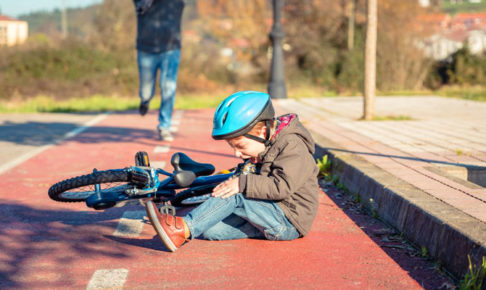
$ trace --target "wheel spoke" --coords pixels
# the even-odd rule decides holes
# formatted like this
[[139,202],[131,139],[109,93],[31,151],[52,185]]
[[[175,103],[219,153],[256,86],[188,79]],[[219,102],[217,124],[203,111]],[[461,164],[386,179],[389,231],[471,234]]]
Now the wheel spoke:
[[[68,190],[64,192],[60,195],[62,198],[76,200],[83,199],[87,198],[96,192],[95,185],[88,185],[86,186],[80,187]],[[99,184],[100,188],[100,192],[118,192],[122,193],[130,186],[126,183],[120,182],[113,182],[111,183],[105,183]]]

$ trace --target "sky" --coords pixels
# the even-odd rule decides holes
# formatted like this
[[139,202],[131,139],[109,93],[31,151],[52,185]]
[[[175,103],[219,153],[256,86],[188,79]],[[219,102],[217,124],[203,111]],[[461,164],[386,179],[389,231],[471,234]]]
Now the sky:
[[62,7],[62,3],[65,2],[66,7],[69,8],[85,7],[96,3],[100,3],[104,0],[0,0],[0,14],[15,17],[32,12],[41,11],[51,11],[57,8],[59,9]]

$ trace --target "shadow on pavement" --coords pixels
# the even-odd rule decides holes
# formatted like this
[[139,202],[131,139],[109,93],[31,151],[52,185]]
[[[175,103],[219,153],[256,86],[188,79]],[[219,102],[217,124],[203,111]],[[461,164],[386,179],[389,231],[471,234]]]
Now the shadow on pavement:
[[391,158],[410,160],[415,161],[431,163],[448,165],[466,167],[478,168],[482,168],[486,169],[486,167],[482,167],[477,165],[460,163],[449,162],[445,161],[428,159],[406,156],[392,155],[376,153],[368,152],[364,152],[354,151],[343,149],[338,148],[322,147],[316,145],[316,152],[315,156],[322,156],[326,154],[325,152],[332,151],[336,151],[355,154],[358,155],[366,155],[382,157]]
[[[0,133],[0,141],[21,145],[36,146],[42,146],[55,143],[62,139],[66,133],[71,132],[79,127],[77,123],[59,122],[46,123],[40,122],[13,123],[7,121],[2,125],[2,129]],[[151,129],[138,129],[126,127],[115,127],[97,126],[89,128],[81,134],[69,139],[70,142],[75,142],[85,144],[108,143],[134,143],[142,145],[156,146],[162,144],[158,139],[156,131]],[[235,157],[230,154],[224,154],[191,148],[171,146],[171,150],[177,150],[187,152],[203,153],[207,154],[230,157]],[[181,133],[175,133],[177,138],[184,138]]]
[[[65,270],[73,268],[74,264],[85,263],[98,257],[130,258],[130,253],[122,245],[108,241],[98,233],[115,229],[121,214],[118,210],[114,210],[102,212],[84,211],[46,210],[0,200],[0,250],[0,288],[20,288],[43,287],[52,288],[69,286],[70,282],[75,280],[72,272]],[[54,277],[62,276],[59,280]],[[50,277],[46,279],[41,277]]]
[[[0,141],[12,143],[20,145],[41,146],[55,143],[63,138],[66,134],[82,127],[77,122],[41,122],[31,121],[18,123],[9,121],[5,121],[1,126]],[[97,126],[88,128],[81,134],[69,140],[81,143],[122,142],[131,142],[146,143],[143,139],[156,140],[157,136],[155,130],[143,129],[137,129],[126,127],[116,127]]]
[[136,246],[136,247],[165,252],[170,252],[169,250],[165,248],[165,247],[158,236],[154,234],[154,237],[150,239],[137,239],[133,238],[119,237],[107,235],[104,236],[104,237],[117,243],[119,243],[132,246]]
[[[321,181],[321,189],[360,229],[392,259],[416,281],[425,289],[448,289],[449,286],[453,287],[453,281],[444,275],[439,273],[440,265],[435,264],[426,258],[421,256],[420,249],[406,241],[395,229],[370,215],[358,202],[354,201],[352,197],[347,195],[332,185],[324,186]],[[356,152],[332,148],[324,148],[316,145],[316,149],[315,158],[320,158],[326,154],[326,150],[335,150],[358,154],[372,154],[377,156],[414,159],[401,156],[393,156],[361,152]],[[428,160],[425,162],[432,162],[435,160]]]
[[422,256],[421,250],[407,241],[394,229],[378,219],[374,218],[349,197],[345,195],[334,187],[329,188],[322,188],[324,192],[353,222],[397,264],[425,289],[454,289],[454,283],[446,274],[440,272],[445,270],[426,256]]
[[77,128],[78,124],[74,123],[60,122],[54,122],[50,123],[30,121],[23,123],[16,123],[7,121],[2,124],[2,129],[0,135],[0,141],[8,142],[22,145],[41,146],[54,143],[52,142],[63,137],[65,133],[69,132]]

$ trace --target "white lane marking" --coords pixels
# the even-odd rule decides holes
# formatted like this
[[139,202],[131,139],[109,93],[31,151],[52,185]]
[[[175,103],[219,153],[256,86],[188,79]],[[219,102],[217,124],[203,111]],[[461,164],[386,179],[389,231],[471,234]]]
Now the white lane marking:
[[103,289],[122,289],[126,281],[128,274],[129,270],[121,268],[123,269],[104,269],[95,271],[90,280],[87,286],[86,290]]
[[142,231],[144,225],[143,218],[145,215],[145,211],[125,211],[120,219],[116,229],[113,234],[114,236],[123,237],[138,237]]
[[158,168],[163,169],[165,167],[166,163],[165,161],[150,161],[150,166],[154,168]]
[[56,145],[69,138],[71,138],[82,132],[88,128],[103,120],[105,118],[110,114],[109,112],[98,116],[95,118],[87,122],[82,126],[75,129],[67,133],[60,139],[53,142],[53,144],[48,144],[37,148],[22,155],[15,159],[5,163],[0,166],[0,174],[1,174],[10,169],[24,162],[46,150]]
[[108,112],[107,112],[87,122],[82,126],[77,128],[72,131],[65,134],[63,138],[65,139],[74,137],[75,136],[84,131],[88,128],[94,125],[99,122],[105,118],[110,114],[112,113]]
[[167,153],[169,151],[170,147],[169,145],[163,145],[159,146],[156,146],[154,150],[155,153]]

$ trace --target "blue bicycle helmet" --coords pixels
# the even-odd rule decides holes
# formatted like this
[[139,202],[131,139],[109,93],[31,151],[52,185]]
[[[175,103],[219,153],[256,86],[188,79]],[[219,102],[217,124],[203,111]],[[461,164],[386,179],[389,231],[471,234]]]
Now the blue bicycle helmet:
[[[269,145],[270,129],[270,122],[274,117],[275,112],[268,94],[262,92],[252,91],[242,91],[233,94],[223,100],[216,110],[213,121],[213,126],[212,137],[217,140],[233,138],[240,136],[244,136],[265,144]],[[259,121],[266,121],[267,131],[267,135],[265,139],[255,136],[247,134]]]

